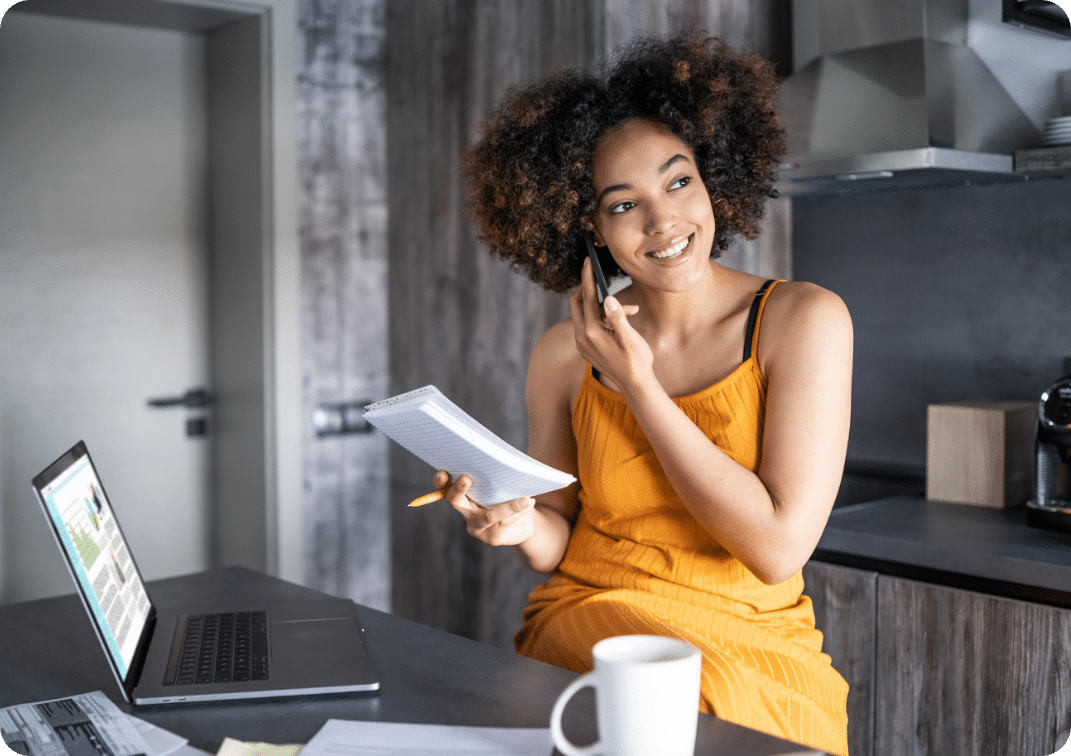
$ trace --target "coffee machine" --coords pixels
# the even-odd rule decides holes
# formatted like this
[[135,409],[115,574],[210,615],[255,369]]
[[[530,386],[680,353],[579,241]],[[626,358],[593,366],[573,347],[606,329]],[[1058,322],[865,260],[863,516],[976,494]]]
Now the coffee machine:
[[1051,386],[1042,393],[1039,403],[1039,418],[1037,426],[1034,499],[1028,503],[1028,522],[1033,525],[1071,530],[1071,374]]

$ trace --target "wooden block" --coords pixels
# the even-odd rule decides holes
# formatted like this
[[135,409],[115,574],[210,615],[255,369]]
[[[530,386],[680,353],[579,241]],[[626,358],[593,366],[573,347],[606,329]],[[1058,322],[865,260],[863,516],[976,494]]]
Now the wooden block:
[[1038,410],[1036,401],[982,400],[928,405],[928,423],[926,497],[932,500],[974,504],[1000,508],[1018,506],[1031,498],[1033,490],[1033,458]]

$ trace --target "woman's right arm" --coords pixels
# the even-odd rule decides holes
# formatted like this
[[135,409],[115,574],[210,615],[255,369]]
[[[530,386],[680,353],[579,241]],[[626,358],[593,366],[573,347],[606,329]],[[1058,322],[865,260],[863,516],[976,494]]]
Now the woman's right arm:
[[[470,476],[462,475],[451,486],[445,498],[465,517],[469,534],[490,545],[514,545],[519,558],[528,568],[541,573],[550,573],[558,566],[564,555],[578,507],[577,495],[579,484],[575,482],[568,487],[539,495],[537,500],[526,497],[484,509],[465,496],[472,483]],[[576,351],[572,322],[566,321],[549,329],[537,343],[530,361],[526,394],[529,423],[529,456],[577,477],[577,452],[571,425],[571,405],[584,373],[584,363]],[[444,471],[436,473],[435,485],[440,487],[450,481]]]

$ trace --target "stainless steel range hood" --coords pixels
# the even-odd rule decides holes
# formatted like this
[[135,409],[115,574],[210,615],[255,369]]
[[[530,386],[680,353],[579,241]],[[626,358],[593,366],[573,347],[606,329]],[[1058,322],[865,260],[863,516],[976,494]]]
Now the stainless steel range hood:
[[1042,135],[967,42],[968,0],[793,0],[795,73],[782,83],[779,107],[788,132],[788,151],[778,187],[782,194],[850,194],[911,188],[1018,182],[1027,178],[1014,172],[1012,152],[1037,143]]

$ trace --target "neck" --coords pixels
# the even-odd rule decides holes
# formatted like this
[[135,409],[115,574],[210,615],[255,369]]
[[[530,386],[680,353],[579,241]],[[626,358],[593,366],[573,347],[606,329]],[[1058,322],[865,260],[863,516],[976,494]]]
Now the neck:
[[652,343],[671,341],[686,341],[697,334],[707,332],[711,325],[720,317],[717,304],[717,296],[724,270],[711,260],[706,273],[698,284],[687,291],[675,292],[653,289],[634,283],[632,302],[640,307],[636,320],[637,329]]

